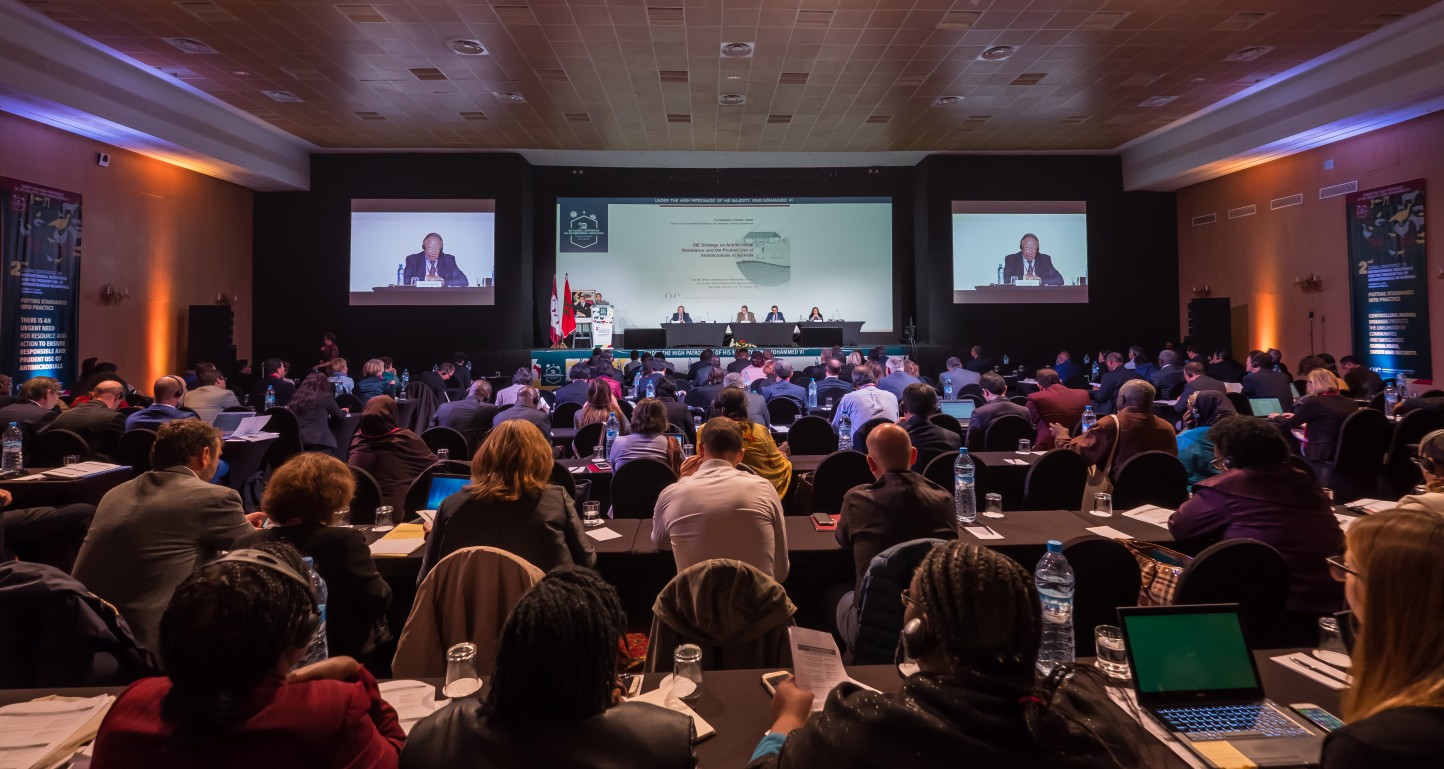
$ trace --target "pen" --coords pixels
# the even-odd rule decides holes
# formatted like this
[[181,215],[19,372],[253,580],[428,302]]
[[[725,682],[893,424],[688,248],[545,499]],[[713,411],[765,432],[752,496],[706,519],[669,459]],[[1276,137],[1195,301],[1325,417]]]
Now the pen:
[[1348,679],[1347,675],[1329,666],[1320,667],[1313,664],[1307,658],[1302,655],[1297,654],[1290,657],[1296,663],[1308,669],[1331,677],[1332,678],[1348,683]]

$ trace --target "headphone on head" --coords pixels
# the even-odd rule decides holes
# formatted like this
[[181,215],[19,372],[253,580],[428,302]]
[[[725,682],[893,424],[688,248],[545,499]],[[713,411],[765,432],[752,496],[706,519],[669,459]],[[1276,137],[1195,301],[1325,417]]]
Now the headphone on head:
[[904,624],[901,633],[902,648],[906,656],[915,660],[928,651],[932,644],[932,632],[925,615],[910,620]]
[[212,563],[220,563],[231,562],[247,564],[269,570],[295,582],[302,587],[310,602],[308,614],[298,626],[293,639],[293,647],[299,648],[308,646],[319,627],[322,620],[310,582],[288,564],[271,553],[255,549],[237,549],[229,552]]
[[1431,431],[1421,439],[1417,454],[1419,467],[1424,471],[1432,475],[1441,475],[1440,463],[1431,456],[1435,445],[1444,440],[1444,429]]

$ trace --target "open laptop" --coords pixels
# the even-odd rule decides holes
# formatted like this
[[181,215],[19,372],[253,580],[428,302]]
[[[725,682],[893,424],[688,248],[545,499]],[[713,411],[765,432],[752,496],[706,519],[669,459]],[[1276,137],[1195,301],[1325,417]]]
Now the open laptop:
[[1119,608],[1119,615],[1133,674],[1133,685],[1139,704],[1178,740],[1212,767],[1222,766],[1211,757],[1231,756],[1235,766],[1238,752],[1259,767],[1315,767],[1319,762],[1324,734],[1264,697],[1253,654],[1249,651],[1237,604]]
[[459,490],[471,481],[470,475],[436,473],[431,476],[426,503],[423,509],[430,510],[436,510],[444,499]]
[[976,405],[972,400],[944,400],[939,403],[941,412],[952,416],[958,420],[961,425],[967,426]]
[[1277,397],[1270,397],[1268,398],[1249,398],[1248,400],[1253,416],[1265,417],[1271,414],[1284,413],[1280,401]]

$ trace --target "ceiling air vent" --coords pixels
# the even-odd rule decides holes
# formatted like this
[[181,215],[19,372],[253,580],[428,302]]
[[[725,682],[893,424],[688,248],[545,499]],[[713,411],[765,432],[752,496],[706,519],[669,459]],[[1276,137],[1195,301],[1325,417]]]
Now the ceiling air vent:
[[1197,227],[1216,223],[1217,217],[1215,213],[1208,214],[1194,217],[1191,220],[1192,226]]
[[1358,190],[1358,184],[1356,180],[1321,188],[1319,190],[1319,199],[1327,199],[1355,192]]
[[1253,215],[1257,213],[1257,204],[1251,204],[1246,206],[1230,209],[1227,211],[1227,216],[1230,220]]
[[1270,210],[1276,210],[1294,206],[1301,205],[1303,201],[1303,194],[1299,193],[1290,196],[1274,199],[1270,201]]

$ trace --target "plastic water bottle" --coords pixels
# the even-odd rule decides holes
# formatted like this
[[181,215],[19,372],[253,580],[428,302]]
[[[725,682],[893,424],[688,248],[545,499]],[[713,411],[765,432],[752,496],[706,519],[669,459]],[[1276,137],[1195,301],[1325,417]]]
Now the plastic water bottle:
[[847,415],[843,415],[839,424],[838,431],[838,447],[840,451],[852,450],[852,429],[850,419]]
[[400,389],[396,400],[405,400],[407,388],[410,380],[409,373],[409,369],[404,368],[400,377]]
[[655,386],[656,380],[650,377],[647,382],[645,394],[647,398],[655,398]]
[[1082,417],[1080,434],[1086,432],[1097,424],[1097,417],[1091,405],[1085,406],[1085,410]]
[[608,417],[605,427],[605,444],[607,456],[611,456],[611,451],[613,443],[619,434],[619,422],[614,411]]
[[1002,358],[1002,362],[1004,366],[1010,365],[1010,358],[1008,354],[1004,354]]
[[1098,381],[1100,378],[1100,366],[1096,360],[1091,367],[1091,376],[1094,381]]
[[996,275],[996,285],[1002,285],[1004,282],[1003,276],[1004,274],[1004,266],[1000,263],[997,268]]
[[1047,550],[1035,569],[1035,582],[1042,605],[1042,640],[1037,659],[1037,670],[1040,675],[1047,676],[1057,665],[1074,662],[1075,657],[1073,630],[1073,597],[1075,586],[1075,574],[1062,552],[1062,542],[1051,539],[1047,544]]
[[638,396],[641,392],[641,382],[642,374],[639,366],[638,370],[634,375],[634,379],[632,388],[632,392],[634,397]]
[[3,445],[3,453],[0,453],[0,472],[7,473],[20,473],[23,469],[23,434],[16,422],[10,422],[0,441],[0,445]]
[[1409,385],[1406,373],[1400,372],[1397,377],[1398,393],[1398,398],[1401,401],[1410,397]]
[[396,285],[399,286],[404,285],[404,263],[398,264]]
[[307,665],[327,659],[329,655],[326,634],[328,591],[327,584],[314,567],[314,559],[310,557],[302,558],[308,570],[311,587],[320,621],[316,630],[298,667]]
[[1399,396],[1395,386],[1387,386],[1384,392],[1385,415],[1392,415],[1399,400]]
[[810,380],[807,395],[807,407],[810,409],[817,409],[817,392],[818,394],[816,379],[814,378]]
[[975,486],[975,465],[968,453],[967,447],[963,447],[959,451],[954,465],[955,477],[955,511],[957,520],[960,525],[970,525],[977,521],[977,512]]
[[944,378],[944,400],[954,400],[954,389],[951,377]]
[[268,410],[276,407],[276,400],[275,389],[273,385],[268,385],[264,399],[264,407]]

